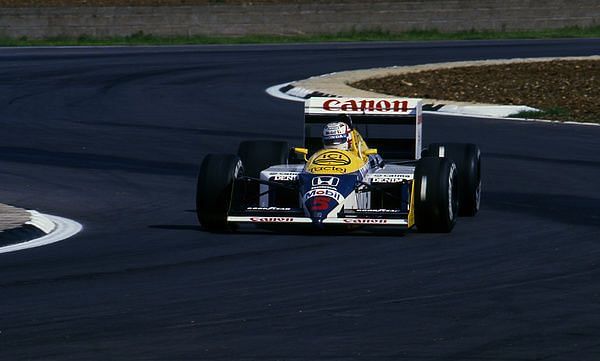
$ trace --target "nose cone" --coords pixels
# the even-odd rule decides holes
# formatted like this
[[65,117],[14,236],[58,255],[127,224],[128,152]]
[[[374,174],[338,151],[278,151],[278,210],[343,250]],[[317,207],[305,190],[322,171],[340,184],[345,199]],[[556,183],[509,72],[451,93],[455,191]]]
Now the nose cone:
[[[305,198],[304,204],[309,216],[313,221],[313,223],[322,223],[323,219],[327,218],[330,212],[334,210],[340,203],[332,196],[322,194],[324,195],[315,195],[311,197]],[[328,193],[324,190],[316,190],[313,194],[322,193]]]
[[316,175],[308,173],[302,173],[300,176],[300,186],[303,197],[303,202],[306,213],[312,220],[314,224],[321,225],[324,219],[330,217],[336,217],[338,214],[332,214],[339,211],[344,203],[345,198],[350,194],[354,187],[356,180],[356,176],[338,176]]

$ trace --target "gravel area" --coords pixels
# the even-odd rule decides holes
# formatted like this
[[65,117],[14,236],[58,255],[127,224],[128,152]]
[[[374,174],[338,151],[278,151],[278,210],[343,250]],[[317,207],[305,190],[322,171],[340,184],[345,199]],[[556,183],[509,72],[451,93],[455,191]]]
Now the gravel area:
[[570,60],[568,61],[557,61],[462,67],[417,72],[378,78],[367,79],[349,84],[359,89],[400,96],[447,100],[454,101],[512,105],[526,105],[545,111],[538,115],[546,119],[592,122],[600,122],[600,60]]

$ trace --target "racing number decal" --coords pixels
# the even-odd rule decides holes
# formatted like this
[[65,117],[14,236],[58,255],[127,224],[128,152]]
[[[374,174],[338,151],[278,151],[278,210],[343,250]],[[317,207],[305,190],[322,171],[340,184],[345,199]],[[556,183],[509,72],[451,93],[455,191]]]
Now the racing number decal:
[[317,157],[313,162],[313,164],[323,166],[345,166],[351,164],[351,159],[345,154],[341,152],[334,151],[330,151],[322,154]]
[[329,208],[329,204],[332,199],[328,197],[320,196],[318,196],[313,198],[312,203],[311,201],[310,209],[314,211],[324,211],[328,209]]

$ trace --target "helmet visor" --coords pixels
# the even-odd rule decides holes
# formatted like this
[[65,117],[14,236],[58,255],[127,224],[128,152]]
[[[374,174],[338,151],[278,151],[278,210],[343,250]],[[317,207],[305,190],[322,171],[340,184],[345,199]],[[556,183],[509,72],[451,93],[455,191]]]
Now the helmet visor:
[[330,135],[323,138],[323,142],[324,146],[340,145],[341,144],[346,143],[348,139],[348,135],[346,134],[340,134],[338,135]]

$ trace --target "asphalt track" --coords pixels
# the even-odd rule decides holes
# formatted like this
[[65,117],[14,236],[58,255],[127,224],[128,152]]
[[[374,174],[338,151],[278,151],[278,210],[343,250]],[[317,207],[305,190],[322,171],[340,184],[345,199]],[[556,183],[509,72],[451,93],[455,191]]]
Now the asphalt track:
[[600,128],[426,115],[424,129],[425,141],[470,141],[480,143],[485,164],[482,211],[473,219],[461,218],[451,235],[383,232],[334,235],[274,234],[252,231],[235,234],[209,234],[198,228],[194,212],[195,177],[202,157],[209,152],[232,152],[242,139],[274,138],[298,141],[302,128],[302,104],[271,98],[263,90],[271,85],[337,70],[474,59],[588,55],[599,54],[600,40],[344,44],[277,46],[212,46],[160,48],[0,49],[0,201],[74,219],[85,225],[84,231],[66,241],[43,247],[0,255],[0,360],[181,360],[600,360],[600,204]]

